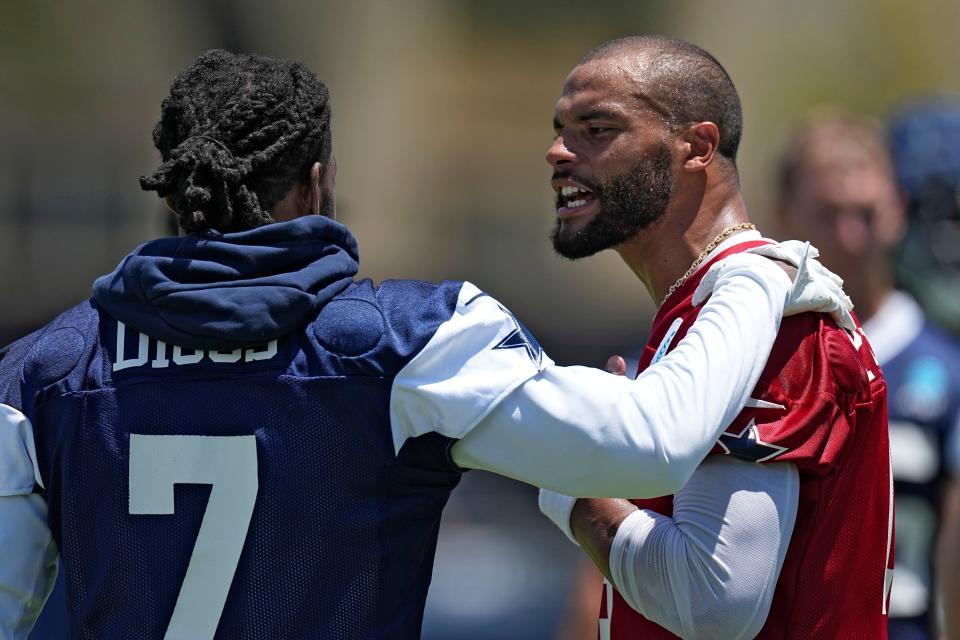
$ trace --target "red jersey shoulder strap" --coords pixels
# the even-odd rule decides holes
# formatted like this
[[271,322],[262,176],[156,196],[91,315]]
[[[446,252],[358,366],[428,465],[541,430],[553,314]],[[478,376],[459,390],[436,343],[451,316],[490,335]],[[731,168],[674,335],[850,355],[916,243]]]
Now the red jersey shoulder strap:
[[702,265],[692,276],[663,301],[654,319],[649,343],[658,343],[664,336],[668,327],[675,318],[684,314],[690,305],[690,301],[697,286],[711,266],[728,256],[771,243],[771,240],[759,239],[741,242],[720,252]]

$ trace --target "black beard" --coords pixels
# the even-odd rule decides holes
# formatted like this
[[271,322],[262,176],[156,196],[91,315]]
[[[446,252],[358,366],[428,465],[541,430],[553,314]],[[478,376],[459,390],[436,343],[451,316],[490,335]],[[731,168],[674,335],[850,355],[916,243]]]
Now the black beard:
[[563,257],[573,260],[590,256],[600,251],[614,247],[633,237],[664,215],[672,195],[672,177],[670,171],[670,150],[662,143],[647,156],[641,158],[631,170],[604,183],[592,184],[582,181],[583,185],[593,191],[600,208],[595,217],[580,230],[575,232],[564,231],[559,218],[551,234],[551,238],[555,251]]

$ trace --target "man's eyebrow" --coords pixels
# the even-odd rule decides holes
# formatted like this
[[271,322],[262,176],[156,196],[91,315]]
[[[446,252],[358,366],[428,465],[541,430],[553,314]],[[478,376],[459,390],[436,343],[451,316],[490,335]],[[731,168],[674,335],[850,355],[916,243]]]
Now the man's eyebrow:
[[577,121],[581,122],[598,119],[617,119],[622,117],[622,113],[617,110],[601,108],[592,108],[576,116]]
[[[591,107],[585,111],[574,116],[573,119],[577,122],[587,122],[593,120],[618,120],[623,117],[623,113],[618,109],[599,107]],[[556,115],[553,119],[553,127],[555,131],[562,130],[563,124]]]

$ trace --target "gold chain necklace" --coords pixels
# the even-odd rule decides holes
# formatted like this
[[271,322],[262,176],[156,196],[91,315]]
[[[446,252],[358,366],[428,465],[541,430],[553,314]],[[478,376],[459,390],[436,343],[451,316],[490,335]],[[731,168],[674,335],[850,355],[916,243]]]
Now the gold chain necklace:
[[725,229],[712,240],[697,257],[686,272],[669,288],[664,298],[664,301],[671,296],[696,270],[707,256],[724,240],[736,232],[743,230],[755,230],[756,226],[751,223],[740,223]]

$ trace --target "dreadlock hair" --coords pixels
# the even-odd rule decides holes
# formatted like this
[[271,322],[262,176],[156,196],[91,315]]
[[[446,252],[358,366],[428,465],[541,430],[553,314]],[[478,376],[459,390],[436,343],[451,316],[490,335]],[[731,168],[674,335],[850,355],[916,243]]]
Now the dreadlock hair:
[[244,230],[274,222],[269,211],[299,180],[306,179],[313,162],[328,163],[331,152],[329,89],[301,63],[211,49],[176,77],[161,107],[161,117],[153,131],[153,140],[164,161],[151,176],[140,176],[141,188],[171,199],[182,229],[188,233],[211,228],[224,232]]

